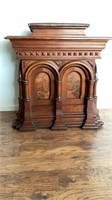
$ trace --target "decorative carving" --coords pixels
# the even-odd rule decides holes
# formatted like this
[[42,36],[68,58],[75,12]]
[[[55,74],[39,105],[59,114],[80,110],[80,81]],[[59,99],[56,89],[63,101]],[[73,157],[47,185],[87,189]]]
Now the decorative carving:
[[80,75],[76,72],[72,72],[68,75],[67,80],[67,98],[79,98],[80,96],[80,91],[81,85],[80,87],[81,82],[80,79]]
[[36,77],[35,82],[36,94],[36,98],[39,99],[49,99],[50,95],[50,83],[49,76],[45,73],[41,72],[43,73],[39,73]]
[[81,57],[79,56],[88,57],[99,57],[100,55],[101,54],[97,51],[36,51],[38,52],[34,51],[18,51],[16,52],[17,56],[31,56],[35,57],[34,56],[38,57],[42,56],[40,57],[61,57],[59,56],[64,57]]
[[54,62],[58,65],[58,66],[62,64],[63,61],[62,60],[58,60]]

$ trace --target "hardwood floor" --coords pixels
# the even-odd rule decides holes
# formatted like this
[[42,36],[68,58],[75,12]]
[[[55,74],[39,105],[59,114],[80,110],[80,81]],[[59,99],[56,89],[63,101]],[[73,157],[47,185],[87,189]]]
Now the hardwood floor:
[[1,112],[0,141],[0,200],[112,200],[112,110],[100,110],[100,115],[104,122],[103,128],[98,130],[83,130],[72,128],[65,131],[52,131],[48,129],[40,129],[35,132],[19,132],[10,127],[15,116],[14,112]]

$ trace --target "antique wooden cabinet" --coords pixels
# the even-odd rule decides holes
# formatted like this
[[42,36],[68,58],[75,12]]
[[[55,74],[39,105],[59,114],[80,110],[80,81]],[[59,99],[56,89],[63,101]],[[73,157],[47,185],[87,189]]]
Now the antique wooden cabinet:
[[85,29],[89,26],[88,24],[62,23],[32,23],[28,25],[32,33],[28,36],[8,36],[4,39],[9,39],[12,43],[12,45],[16,52],[16,57],[20,60],[19,73],[19,108],[17,114],[17,119],[13,122],[13,127],[22,131],[36,130],[34,129],[47,127],[53,129],[65,129],[68,127],[80,127],[84,129],[96,129],[103,125],[103,123],[100,119],[97,107],[96,84],[97,86],[97,69],[95,59],[101,58],[100,57],[101,50],[105,48],[105,45],[109,38],[99,37],[87,37],[85,34]]

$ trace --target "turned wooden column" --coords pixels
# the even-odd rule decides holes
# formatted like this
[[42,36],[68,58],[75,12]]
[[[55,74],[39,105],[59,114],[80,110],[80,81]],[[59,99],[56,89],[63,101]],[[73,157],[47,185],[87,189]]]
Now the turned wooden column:
[[19,129],[21,126],[23,122],[24,116],[24,114],[23,109],[24,111],[23,107],[24,103],[23,102],[23,87],[22,76],[21,61],[20,62],[19,67],[18,78],[19,90],[19,94],[18,101],[19,107],[17,113],[16,112],[17,117],[14,121],[12,125],[13,128]]
[[95,128],[95,125],[97,129],[98,128],[97,125],[97,120],[94,114],[95,112],[94,108],[95,110],[94,104],[94,102],[95,104],[93,95],[94,81],[96,80],[88,80],[89,90],[87,98],[86,112],[86,116],[84,126],[83,124],[83,129]]
[[32,113],[30,103],[30,99],[28,91],[29,83],[29,81],[27,80],[23,80],[24,99],[23,98],[24,104],[24,118],[22,126],[20,128],[21,131],[33,130],[32,131],[36,129],[34,123],[33,125]]
[[61,95],[62,81],[60,80],[58,80],[57,85],[57,91],[56,106],[56,112],[55,119],[54,123],[52,127],[52,130],[56,130],[60,129],[61,130],[65,130],[67,128],[64,123],[63,115],[62,108],[62,93]]

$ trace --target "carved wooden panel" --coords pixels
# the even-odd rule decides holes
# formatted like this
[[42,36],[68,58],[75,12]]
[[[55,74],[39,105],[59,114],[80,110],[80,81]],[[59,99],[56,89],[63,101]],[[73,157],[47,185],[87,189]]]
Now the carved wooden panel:
[[48,68],[47,69],[47,64],[46,66],[42,65],[41,64],[38,68],[38,62],[37,64],[37,68],[36,66],[34,70],[33,69],[31,74],[29,80],[31,87],[31,95],[30,95],[31,97],[31,101],[34,106],[34,104],[36,105],[40,104],[41,101],[46,103],[46,105],[52,100],[55,98],[56,91],[55,89],[56,85],[55,81],[56,82],[54,73]]
[[36,77],[35,81],[36,95],[37,99],[49,99],[50,95],[50,79],[48,75],[49,74],[47,74],[43,72],[39,73]]
[[67,98],[79,98],[80,96],[81,82],[80,76],[79,73],[75,72],[72,72],[68,75],[67,80]]
[[31,99],[30,98],[32,114],[32,118],[37,127],[51,127],[54,121],[55,117],[55,107],[56,91],[56,79],[55,74],[53,70],[49,69],[49,66],[46,64],[41,64],[37,62],[36,64],[32,63],[30,67],[32,67],[32,71],[29,75],[29,77],[28,77],[31,90],[29,90],[30,95]]
[[63,101],[70,102],[68,103],[75,101],[77,101],[84,98],[87,88],[86,85],[86,76],[85,72],[81,66],[73,65],[75,66],[68,66],[70,67],[66,70],[65,71],[62,76],[62,95]]

